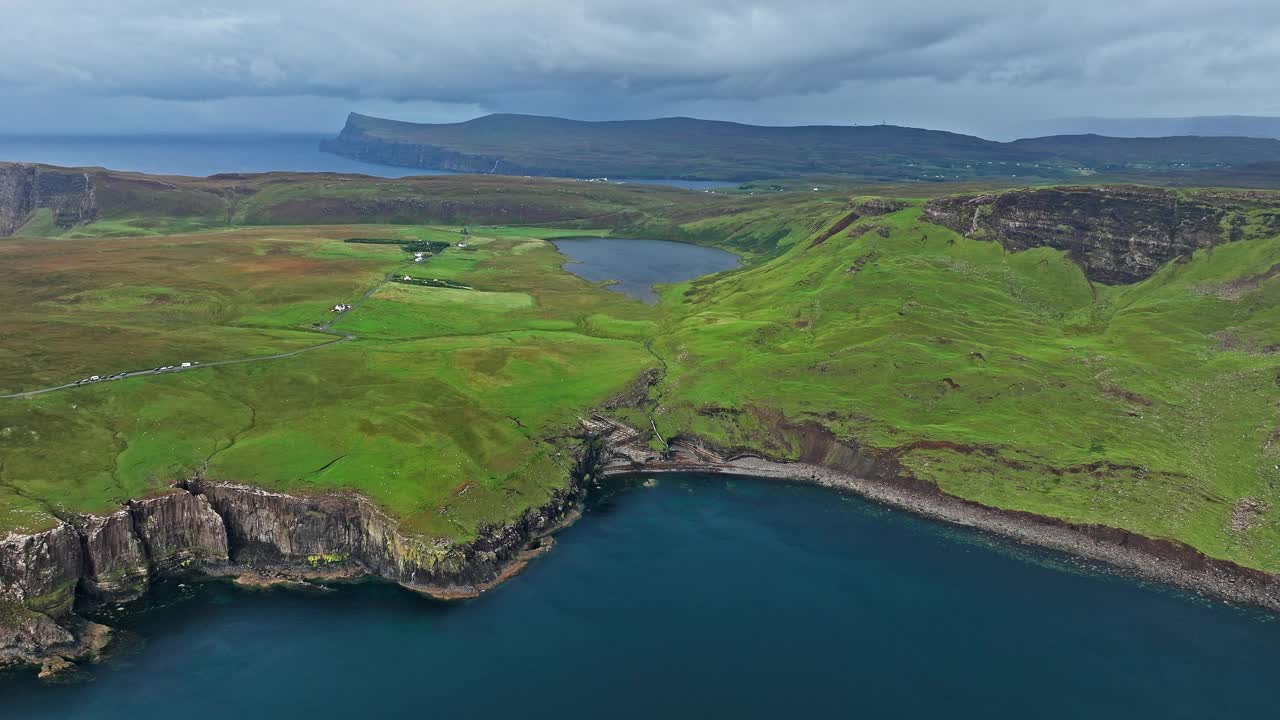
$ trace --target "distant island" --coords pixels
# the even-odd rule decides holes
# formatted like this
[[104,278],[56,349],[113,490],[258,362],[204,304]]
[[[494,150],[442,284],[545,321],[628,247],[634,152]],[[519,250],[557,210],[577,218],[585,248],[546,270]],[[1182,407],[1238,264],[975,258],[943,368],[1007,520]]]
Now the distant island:
[[814,175],[840,175],[875,181],[942,181],[1014,178],[1017,182],[1058,181],[1102,174],[1124,175],[1215,170],[1280,160],[1280,140],[1267,138],[1178,136],[1151,138],[1122,138],[1093,135],[1063,135],[1000,142],[949,132],[887,125],[774,127],[687,118],[593,122],[517,114],[494,114],[459,123],[426,124],[397,121],[352,113],[337,138],[322,142],[321,150],[358,160],[396,166],[474,173],[582,178],[673,179],[742,181]]

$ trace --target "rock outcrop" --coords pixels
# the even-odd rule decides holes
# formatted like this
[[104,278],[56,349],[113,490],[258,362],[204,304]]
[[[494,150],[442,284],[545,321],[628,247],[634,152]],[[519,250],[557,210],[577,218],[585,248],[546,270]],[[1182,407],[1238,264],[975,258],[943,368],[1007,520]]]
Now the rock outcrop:
[[88,173],[52,168],[30,164],[16,164],[0,163],[0,237],[11,236],[24,226],[38,210],[46,209],[52,212],[53,222],[56,226],[65,228],[89,222],[96,218],[98,210],[94,182]]
[[370,501],[356,494],[294,496],[240,485],[193,479],[160,496],[130,502],[108,515],[71,517],[48,531],[0,539],[0,664],[27,663],[55,669],[102,646],[101,626],[81,620],[76,613],[106,602],[119,602],[139,597],[156,577],[195,573],[262,576],[295,579],[321,575],[377,575],[427,593],[451,597],[473,596],[510,572],[508,566],[571,511],[578,500],[578,482],[572,479],[544,505],[529,509],[513,522],[480,528],[477,537],[463,544],[425,538],[409,532]]
[[1060,187],[1012,191],[1003,193],[939,198],[924,205],[924,219],[975,239],[995,240],[1013,252],[1037,247],[1050,247],[1067,251],[1091,280],[1111,284],[1132,283],[1150,276],[1167,261],[1231,240],[1229,212],[1220,202],[1210,203],[1177,191],[1135,186],[1115,187]]

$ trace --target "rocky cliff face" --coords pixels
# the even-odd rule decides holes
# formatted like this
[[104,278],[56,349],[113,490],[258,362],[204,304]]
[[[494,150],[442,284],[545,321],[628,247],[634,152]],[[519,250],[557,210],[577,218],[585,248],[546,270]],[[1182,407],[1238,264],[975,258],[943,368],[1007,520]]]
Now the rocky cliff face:
[[578,499],[572,484],[541,507],[528,510],[514,523],[481,528],[478,538],[464,545],[433,540],[402,532],[397,522],[362,496],[344,494],[303,497],[274,493],[241,485],[193,482],[188,488],[208,500],[225,525],[231,561],[236,565],[289,574],[322,567],[346,566],[419,589],[465,592],[467,588],[485,584],[499,575],[505,562],[515,556],[531,538],[554,525]]
[[50,668],[98,648],[101,627],[80,620],[75,613],[105,602],[119,602],[141,596],[155,577],[185,573],[238,574],[246,571],[289,579],[331,573],[377,575],[419,590],[457,596],[474,594],[502,575],[507,564],[569,512],[577,501],[578,485],[574,480],[541,507],[530,509],[511,524],[481,528],[478,538],[464,544],[435,541],[402,531],[398,523],[367,500],[357,495],[292,496],[240,485],[192,480],[162,496],[127,503],[122,509],[103,516],[72,516],[49,531],[0,539],[0,664],[35,663]]
[[1229,231],[1237,214],[1223,203],[1203,201],[1176,191],[1141,187],[1062,187],[1007,192],[996,195],[949,197],[931,201],[924,206],[924,219],[976,239],[996,240],[1012,251],[1045,246],[1067,251],[1081,266],[1090,279],[1110,284],[1135,282],[1150,276],[1165,262],[1235,238]]
[[89,222],[97,217],[97,203],[93,180],[88,173],[48,168],[29,164],[0,164],[0,237],[12,235],[28,222],[38,209],[52,210],[54,223],[61,228]]
[[109,515],[87,517],[78,529],[82,540],[83,567],[80,579],[80,589],[90,601],[117,602],[131,599],[145,587],[150,575],[150,561],[129,509],[123,509]]
[[319,148],[323,151],[371,163],[403,167],[443,170],[467,173],[489,173],[500,166],[502,174],[545,175],[549,173],[537,168],[529,168],[508,164],[499,157],[465,154],[434,145],[391,141],[369,133],[350,121],[335,139],[322,141]]

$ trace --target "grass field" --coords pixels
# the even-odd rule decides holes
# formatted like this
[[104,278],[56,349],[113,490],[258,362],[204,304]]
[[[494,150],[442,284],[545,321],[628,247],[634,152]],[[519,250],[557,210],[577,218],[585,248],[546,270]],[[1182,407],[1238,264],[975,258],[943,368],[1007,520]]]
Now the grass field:
[[470,536],[479,524],[512,518],[562,484],[571,460],[545,441],[655,361],[637,337],[657,311],[564,274],[553,245],[510,231],[472,238],[467,250],[453,248],[419,265],[396,246],[342,243],[345,237],[413,237],[455,231],[414,227],[275,228],[121,240],[15,240],[3,244],[7,306],[0,327],[8,339],[0,358],[5,388],[28,389],[89,375],[196,359],[207,361],[279,352],[333,340],[313,327],[331,320],[330,305],[353,300],[392,271],[463,280],[476,291],[386,284],[363,305],[334,324],[333,332],[354,333],[359,339],[284,360],[217,368],[91,386],[0,404],[0,483],[5,493],[3,527],[33,529],[50,524],[63,511],[102,511],[123,500],[160,490],[176,478],[203,468],[210,476],[290,491],[354,488],[366,493],[421,532],[454,538]]
[[[650,367],[666,371],[645,406],[615,411],[636,425],[783,457],[799,456],[805,425],[821,426],[843,440],[895,454],[908,469],[956,495],[986,503],[1175,539],[1252,567],[1280,572],[1280,285],[1280,237],[1257,237],[1202,250],[1133,285],[1092,284],[1065,253],[1046,248],[1011,253],[995,242],[968,239],[922,220],[920,199],[886,203],[834,193],[783,193],[717,198],[657,191],[629,195],[587,186],[574,211],[539,209],[533,227],[471,224],[462,249],[462,223],[396,216],[396,224],[303,226],[282,224],[302,191],[283,182],[238,209],[245,221],[269,211],[273,225],[185,233],[193,219],[160,214],[101,220],[54,238],[22,237],[0,241],[0,389],[9,392],[57,384],[88,374],[277,353],[353,335],[356,339],[281,360],[128,380],[0,403],[0,530],[47,528],[64,511],[91,512],[154,491],[191,472],[293,492],[355,488],[420,532],[450,539],[471,538],[479,525],[512,518],[563,484],[569,457],[555,439]],[[656,307],[637,302],[569,275],[548,238],[585,233],[686,240],[734,249],[748,261],[738,270],[665,288]],[[397,245],[343,243],[352,237],[452,242],[451,248],[418,265]],[[441,288],[390,281],[340,319],[328,311],[335,302],[355,302],[391,274],[452,284]],[[105,222],[107,235],[143,224],[165,234],[93,238]],[[488,197],[468,178],[450,192]],[[552,181],[519,202],[568,187]],[[502,215],[490,197],[486,217]]]
[[669,367],[656,414],[663,433],[690,432],[719,443],[794,457],[799,451],[783,423],[815,422],[863,446],[899,450],[906,466],[956,495],[1003,507],[1128,528],[1156,537],[1174,538],[1247,565],[1280,571],[1280,519],[1273,510],[1253,514],[1244,530],[1230,530],[1234,513],[1246,499],[1280,507],[1280,448],[1276,448],[1280,327],[1280,288],[1268,281],[1242,281],[1280,263],[1280,238],[1232,243],[1170,265],[1140,284],[1112,287],[1091,284],[1064,253],[1043,248],[1009,255],[996,243],[974,241],[922,222],[916,207],[865,220],[818,246],[801,242],[777,258],[720,279],[690,282],[683,289],[689,300],[653,343]]

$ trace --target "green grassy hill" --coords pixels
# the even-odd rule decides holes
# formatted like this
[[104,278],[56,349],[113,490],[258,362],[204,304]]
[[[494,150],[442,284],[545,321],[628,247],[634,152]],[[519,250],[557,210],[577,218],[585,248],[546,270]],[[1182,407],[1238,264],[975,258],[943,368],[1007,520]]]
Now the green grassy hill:
[[[5,281],[0,333],[10,340],[0,353],[0,393],[28,390],[87,376],[176,364],[263,356],[331,342],[340,333],[360,338],[285,359],[115,381],[0,403],[0,532],[46,528],[68,512],[105,512],[127,499],[154,494],[192,472],[297,493],[353,488],[369,496],[420,534],[455,539],[471,538],[482,524],[510,520],[563,485],[572,459],[549,440],[571,432],[579,411],[601,401],[657,361],[635,335],[656,317],[656,309],[593,286],[559,269],[562,259],[550,244],[519,232],[473,233],[465,250],[452,248],[420,264],[394,244],[346,243],[344,238],[446,236],[460,240],[458,228],[335,226],[265,228],[121,239],[18,239],[0,242]],[[475,291],[388,283],[326,331],[336,302],[352,302],[393,271],[456,281]]]
[[1280,448],[1279,387],[1280,287],[1273,278],[1280,263],[1280,239],[1274,236],[1201,250],[1133,285],[1106,286],[1091,282],[1066,253],[1044,247],[1009,253],[997,242],[969,239],[923,221],[918,205],[888,215],[862,219],[823,242],[800,241],[774,259],[722,277],[692,282],[677,291],[685,298],[653,345],[667,361],[668,377],[655,392],[654,415],[664,433],[696,435],[722,447],[750,449],[775,456],[797,457],[804,441],[794,429],[813,423],[851,444],[891,452],[917,476],[935,482],[948,493],[988,504],[1184,541],[1212,555],[1275,571],[1280,566]]
[[[422,178],[391,182],[348,176],[228,176],[203,180],[95,174],[95,220],[63,227],[44,213],[23,226],[61,236],[0,239],[0,384],[12,392],[99,372],[290,351],[349,333],[359,337],[278,362],[236,365],[108,383],[0,403],[0,531],[45,527],[67,512],[95,512],[160,489],[190,472],[294,492],[357,489],[425,536],[462,540],[541,501],[563,483],[570,455],[563,443],[581,414],[604,407],[634,425],[782,458],[799,457],[807,427],[894,457],[914,475],[970,500],[1183,541],[1213,556],[1280,573],[1280,354],[1280,197],[1270,193],[1070,187],[929,200],[804,192],[732,196],[515,178]],[[644,305],[569,275],[548,238],[586,228],[623,237],[660,237],[733,248],[747,260],[738,270],[665,288],[658,306]],[[451,287],[388,283],[327,330],[333,302],[352,302],[392,272],[426,274]],[[464,221],[471,233],[467,248],[450,247],[416,269],[401,244],[460,239]],[[606,402],[645,372],[660,372],[647,397],[626,407]],[[1092,252],[1109,242],[1126,273],[1113,274],[1076,250],[1076,240]],[[1050,234],[1040,245],[1028,241],[1029,227]],[[387,244],[342,241],[385,237]]]

